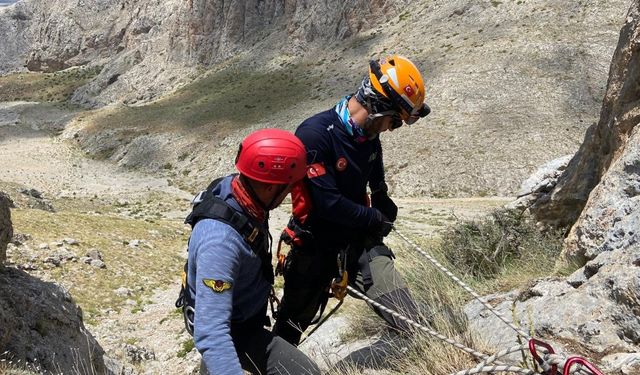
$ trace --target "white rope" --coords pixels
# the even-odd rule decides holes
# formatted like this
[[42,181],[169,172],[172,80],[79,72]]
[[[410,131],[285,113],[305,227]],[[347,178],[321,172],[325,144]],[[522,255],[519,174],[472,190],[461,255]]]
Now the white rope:
[[482,362],[478,363],[475,368],[476,369],[482,368],[492,363],[497,359],[506,355],[524,350],[528,350],[528,346],[526,345],[517,345],[510,348],[502,350],[487,358]]
[[[546,364],[553,365],[557,365],[559,369],[562,373],[568,359],[563,356],[556,354],[545,354],[543,358]],[[574,374],[576,373],[586,375],[593,375],[593,373],[588,369],[577,363],[577,366],[569,371],[569,373]]]
[[[530,336],[520,328],[513,323],[507,320],[503,315],[487,302],[477,293],[434,258],[405,236],[394,227],[395,233],[422,255],[428,259],[431,263],[448,276],[496,316],[515,331],[519,335],[527,340],[531,340]],[[493,367],[485,365],[494,361],[502,356],[524,349],[525,345],[518,345],[499,352],[490,357],[483,358],[483,362],[479,363],[475,368],[456,373],[455,375],[469,375],[484,372],[506,371],[519,372],[519,370],[514,371],[510,370],[493,370],[495,366]],[[558,365],[559,369],[563,369],[566,363],[566,358],[555,354],[545,354],[543,361],[548,365]],[[569,372],[587,375],[593,374],[588,370],[579,365],[574,369]],[[527,370],[512,366],[523,371],[528,371],[529,375],[534,373],[530,370]]]
[[434,265],[453,280],[465,290],[469,293],[486,308],[511,328],[516,331],[517,334],[529,340],[532,338],[529,335],[513,323],[507,320],[500,312],[496,310],[477,293],[445,267],[433,257],[423,250],[416,244],[411,241],[394,227],[395,233],[422,255],[425,257]]
[[396,317],[418,329],[443,341],[465,352],[483,360],[491,357],[486,354],[465,346],[425,326],[418,323],[411,319],[406,317],[391,309],[371,299],[355,288],[351,286],[347,286],[347,289],[359,298],[360,298],[372,305]]
[[525,374],[536,374],[531,370],[522,368],[517,366],[499,365],[495,365],[493,366],[485,366],[481,368],[476,368],[465,370],[452,374],[453,375],[468,375],[484,373],[505,372],[511,372]]

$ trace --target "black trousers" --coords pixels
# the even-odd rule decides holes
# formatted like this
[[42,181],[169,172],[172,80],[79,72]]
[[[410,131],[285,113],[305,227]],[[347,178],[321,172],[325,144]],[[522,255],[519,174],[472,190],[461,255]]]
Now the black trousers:
[[[253,374],[272,375],[290,374],[295,375],[317,375],[321,373],[317,365],[296,347],[264,328],[266,314],[264,313],[241,323],[231,323],[231,336],[243,370],[247,371]],[[202,361],[200,373],[204,375],[210,374]]]
[[[284,294],[273,332],[293,345],[298,345],[302,334],[308,327],[328,297],[328,287],[332,279],[338,275],[337,258],[342,247],[310,243],[300,247],[293,247],[287,259],[284,275]],[[349,276],[349,284],[373,300],[383,305],[415,320],[418,314],[416,305],[403,279],[394,267],[393,252],[380,241],[368,245],[359,243],[345,246],[347,254],[347,269]],[[409,326],[392,315],[372,306],[375,312],[385,320],[391,327],[404,331],[409,330]]]

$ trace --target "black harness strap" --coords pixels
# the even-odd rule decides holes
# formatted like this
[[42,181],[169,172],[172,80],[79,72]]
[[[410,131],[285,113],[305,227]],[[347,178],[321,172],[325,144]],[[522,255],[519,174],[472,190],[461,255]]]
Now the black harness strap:
[[[206,190],[201,192],[194,198],[192,211],[184,221],[193,228],[201,219],[213,219],[224,223],[230,226],[240,234],[255,254],[260,258],[263,275],[268,282],[273,285],[274,281],[273,267],[271,263],[272,255],[270,251],[270,235],[261,225],[235,209],[226,202],[212,194],[214,190],[223,178],[218,178],[211,183]],[[185,262],[181,291],[175,305],[178,309],[182,306],[186,330],[192,335],[193,323],[193,315],[195,311],[195,301],[187,291],[188,287],[187,274],[188,264]]]

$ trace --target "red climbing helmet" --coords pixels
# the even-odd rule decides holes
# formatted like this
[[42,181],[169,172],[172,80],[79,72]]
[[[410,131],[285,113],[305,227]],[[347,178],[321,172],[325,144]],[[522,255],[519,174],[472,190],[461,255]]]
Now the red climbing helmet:
[[287,131],[278,129],[263,129],[254,132],[247,136],[241,144],[236,157],[235,164],[238,171],[247,177],[262,182],[276,184],[289,184],[302,179],[306,172],[306,153],[304,145],[295,135]]

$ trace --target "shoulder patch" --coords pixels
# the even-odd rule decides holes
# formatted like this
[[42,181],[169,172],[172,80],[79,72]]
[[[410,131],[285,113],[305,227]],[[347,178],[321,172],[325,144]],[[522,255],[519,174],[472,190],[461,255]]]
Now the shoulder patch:
[[226,290],[231,288],[231,283],[220,280],[207,279],[203,279],[203,281],[204,285],[208,287],[217,293],[221,293]]
[[315,163],[310,165],[309,164],[307,171],[307,177],[310,179],[317,177],[319,177],[326,174],[326,170],[323,164],[321,163]]
[[340,157],[336,162],[336,169],[341,172],[345,170],[346,170],[348,163],[345,157]]

